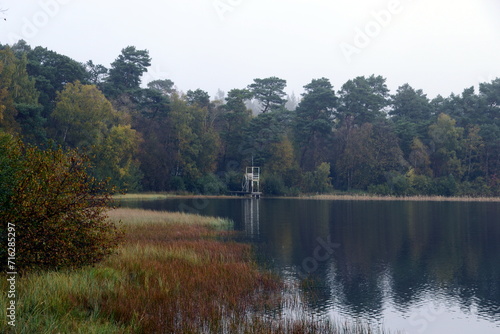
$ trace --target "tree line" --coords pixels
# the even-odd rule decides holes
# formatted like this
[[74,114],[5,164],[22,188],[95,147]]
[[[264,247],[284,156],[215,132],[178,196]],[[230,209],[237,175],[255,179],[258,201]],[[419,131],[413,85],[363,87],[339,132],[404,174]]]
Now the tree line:
[[131,46],[124,48],[109,68],[91,61],[81,63],[43,47],[32,47],[22,40],[13,45],[0,45],[0,130],[23,139],[24,143],[44,149],[76,149],[89,156],[92,175],[99,180],[107,180],[118,189],[132,191],[182,191],[211,194],[240,190],[244,168],[252,164],[261,167],[263,192],[273,195],[291,195],[337,191],[361,191],[385,195],[441,195],[500,196],[500,79],[480,84],[478,93],[473,87],[465,89],[461,94],[429,99],[423,91],[404,84],[392,95],[383,76],[360,76],[349,80],[336,90],[327,78],[314,79],[304,86],[304,92],[296,102],[285,93],[286,80],[277,77],[257,78],[246,87],[235,88],[214,98],[201,89],[180,92],[170,79],[154,80],[141,87],[141,78],[151,65],[149,52]]

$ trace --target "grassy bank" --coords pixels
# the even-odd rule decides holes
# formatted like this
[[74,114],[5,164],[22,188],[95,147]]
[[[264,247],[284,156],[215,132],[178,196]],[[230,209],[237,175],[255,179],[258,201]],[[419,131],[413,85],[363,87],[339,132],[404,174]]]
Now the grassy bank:
[[139,201],[152,200],[169,199],[178,198],[176,199],[183,198],[233,198],[231,199],[237,198],[237,196],[231,195],[206,195],[183,193],[184,194],[166,193],[129,193],[125,194],[121,194],[113,195],[113,199],[120,201],[128,201],[126,200],[134,201],[141,200]]
[[114,199],[119,200],[149,200],[164,199],[177,197],[177,195],[165,193],[134,193],[130,194],[129,193],[125,194],[117,194],[113,196]]
[[[326,200],[354,200],[365,201],[369,200],[376,201],[425,201],[448,202],[500,202],[500,197],[470,197],[466,196],[458,197],[434,196],[385,196],[373,195],[364,193],[354,194],[344,193],[346,194],[339,193],[341,194],[321,194],[323,195],[307,194],[290,197],[276,197],[280,198],[309,199]],[[175,198],[239,198],[235,196],[220,195],[218,196],[210,195],[181,195],[157,193],[148,193],[140,194],[136,194],[116,195],[112,197],[117,200],[149,200]]]
[[[134,209],[118,209],[110,212],[110,219],[120,221],[125,231],[124,241],[115,255],[98,265],[73,271],[45,273],[30,273],[17,278],[17,324],[15,333],[253,333],[377,333],[361,324],[333,324],[329,322],[312,320],[303,315],[290,320],[280,317],[282,306],[293,301],[284,300],[281,281],[274,275],[261,271],[253,261],[250,246],[231,241],[232,233],[226,229],[230,222],[220,219],[177,213],[154,212]],[[8,333],[7,320],[3,316],[0,320],[0,332]],[[3,293],[0,300],[0,307],[6,310],[7,296]],[[4,293],[8,289],[6,280],[1,280],[0,288]]]

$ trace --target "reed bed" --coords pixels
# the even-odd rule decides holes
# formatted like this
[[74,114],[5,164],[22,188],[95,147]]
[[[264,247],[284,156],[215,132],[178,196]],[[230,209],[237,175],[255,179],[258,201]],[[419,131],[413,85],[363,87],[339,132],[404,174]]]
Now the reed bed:
[[163,199],[175,197],[177,196],[175,195],[164,193],[128,193],[126,194],[119,194],[113,195],[113,199],[118,200],[152,200]]
[[[109,213],[110,219],[120,223],[125,230],[123,243],[114,255],[101,264],[73,271],[36,273],[30,273],[18,278],[18,300],[16,333],[257,333],[383,333],[360,323],[333,323],[327,320],[311,319],[305,312],[289,317],[291,307],[299,307],[300,303],[296,295],[283,293],[285,286],[279,277],[259,269],[252,259],[252,251],[249,245],[231,241],[232,232],[226,230],[228,221],[192,215],[117,208]],[[0,319],[0,332],[9,333],[5,318]],[[6,295],[0,297],[0,307],[6,308]],[[8,288],[3,279],[0,283],[3,292]]]
[[117,194],[112,196],[114,200],[124,201],[131,200],[131,201],[138,200],[142,201],[153,200],[167,199],[178,198],[176,199],[183,198],[221,198],[234,199],[239,197],[232,195],[204,195],[188,193],[187,192],[183,194],[181,193],[137,193]]
[[500,202],[500,197],[466,197],[468,196],[460,197],[432,196],[382,196],[359,194],[361,195],[332,195],[327,194],[323,195],[319,195],[303,196],[297,198],[304,199],[331,200],[359,200],[366,201],[370,200],[375,201],[425,201],[448,202]]
[[149,231],[143,228],[147,225],[150,228],[156,225],[160,228],[165,228],[165,225],[184,225],[185,229],[190,226],[194,227],[205,226],[209,226],[216,229],[230,229],[232,226],[232,221],[222,218],[204,216],[193,214],[189,214],[181,212],[170,212],[128,208],[118,208],[108,212],[108,217],[116,223],[126,228],[131,227],[136,229],[140,229],[140,233],[148,233]]
[[[309,199],[328,200],[360,200],[365,201],[369,200],[376,201],[425,201],[448,202],[500,202],[500,197],[483,197],[461,196],[456,197],[438,196],[384,196],[361,193],[359,194],[333,194],[311,195],[302,195],[295,197],[284,197],[287,198]],[[234,199],[236,196],[216,196],[194,195],[183,195],[161,194],[147,194],[137,194],[115,195],[114,198],[120,200],[148,200],[174,198],[225,198]]]

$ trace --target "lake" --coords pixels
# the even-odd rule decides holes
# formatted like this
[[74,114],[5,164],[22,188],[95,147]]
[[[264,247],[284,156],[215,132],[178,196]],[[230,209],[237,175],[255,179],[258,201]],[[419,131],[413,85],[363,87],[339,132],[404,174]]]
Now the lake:
[[409,333],[500,333],[500,203],[484,202],[359,201],[337,200],[275,199],[207,199],[174,199],[147,201],[124,201],[121,205],[156,210],[183,211],[230,218],[235,222],[235,229],[241,231],[245,238],[255,245],[258,260],[265,266],[280,273],[284,279],[293,282],[303,282],[304,308],[316,316],[337,319],[360,319],[393,331],[399,330]]

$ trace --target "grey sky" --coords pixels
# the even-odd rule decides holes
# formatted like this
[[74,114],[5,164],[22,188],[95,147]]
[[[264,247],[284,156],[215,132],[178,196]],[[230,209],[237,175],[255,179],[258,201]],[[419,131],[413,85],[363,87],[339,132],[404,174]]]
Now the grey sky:
[[0,42],[10,44],[23,37],[31,46],[40,45],[83,62],[90,59],[108,67],[124,47],[130,45],[149,50],[154,62],[144,80],[171,78],[181,91],[200,88],[214,95],[218,88],[227,91],[233,88],[244,88],[256,78],[275,76],[288,80],[287,92],[302,93],[302,87],[314,78],[328,77],[337,91],[345,81],[360,75],[383,75],[392,92],[405,83],[422,90],[431,98],[439,94],[447,96],[452,92],[459,94],[465,88],[500,77],[500,3],[496,0],[336,0],[329,1],[299,0],[144,0],[140,1],[74,0],[0,0],[0,8],[8,9],[2,16],[8,20],[0,20]]

